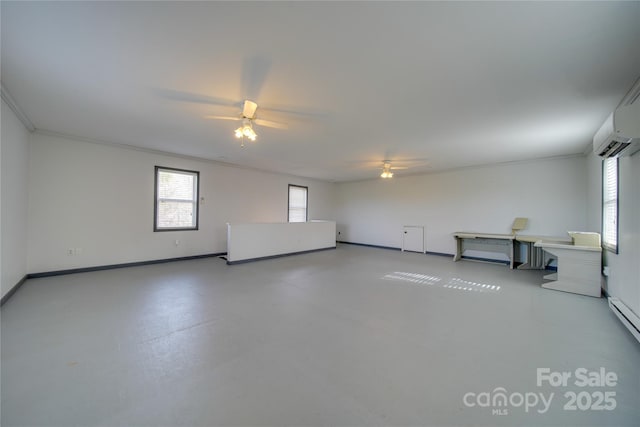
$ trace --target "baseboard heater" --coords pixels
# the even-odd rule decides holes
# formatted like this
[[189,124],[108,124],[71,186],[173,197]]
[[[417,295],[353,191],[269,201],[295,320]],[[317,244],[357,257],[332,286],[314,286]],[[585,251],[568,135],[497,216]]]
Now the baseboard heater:
[[640,342],[640,318],[621,301],[617,298],[613,297],[609,297],[608,302],[611,309],[620,320],[634,336]]

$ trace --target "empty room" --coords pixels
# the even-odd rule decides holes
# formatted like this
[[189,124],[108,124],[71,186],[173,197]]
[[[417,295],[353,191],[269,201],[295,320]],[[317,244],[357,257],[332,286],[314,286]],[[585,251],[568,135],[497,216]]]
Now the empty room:
[[194,1],[54,2],[0,1],[1,34],[0,247],[0,424],[8,426],[638,426],[640,416],[640,2],[238,2]]

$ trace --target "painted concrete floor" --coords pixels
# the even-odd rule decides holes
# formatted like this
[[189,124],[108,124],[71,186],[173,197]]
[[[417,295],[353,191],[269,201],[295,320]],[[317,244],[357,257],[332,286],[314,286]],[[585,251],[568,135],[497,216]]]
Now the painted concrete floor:
[[[609,310],[606,300],[541,289],[541,271],[513,271],[504,266],[466,261],[455,263],[449,258],[346,245],[335,250],[233,266],[215,258],[29,280],[1,309],[1,425],[58,426],[321,426],[580,425],[640,425],[640,346]],[[566,385],[550,385],[563,372],[569,372]],[[547,374],[538,386],[538,369]],[[608,374],[599,382],[602,367]],[[592,381],[581,387],[585,376]]]

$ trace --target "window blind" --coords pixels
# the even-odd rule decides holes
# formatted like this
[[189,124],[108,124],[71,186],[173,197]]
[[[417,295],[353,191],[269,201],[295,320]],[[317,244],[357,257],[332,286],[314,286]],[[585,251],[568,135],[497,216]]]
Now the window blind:
[[605,248],[617,253],[618,233],[618,158],[608,158],[603,161],[603,193],[602,230],[603,245]]
[[289,196],[288,219],[289,222],[307,222],[307,194],[308,190],[307,187],[289,185]]

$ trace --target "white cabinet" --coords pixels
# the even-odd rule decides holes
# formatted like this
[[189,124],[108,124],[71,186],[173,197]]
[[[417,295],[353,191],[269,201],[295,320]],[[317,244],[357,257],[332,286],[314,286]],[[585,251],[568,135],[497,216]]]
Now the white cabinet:
[[416,252],[425,253],[424,234],[424,226],[403,226],[402,243],[402,251],[409,251]]

